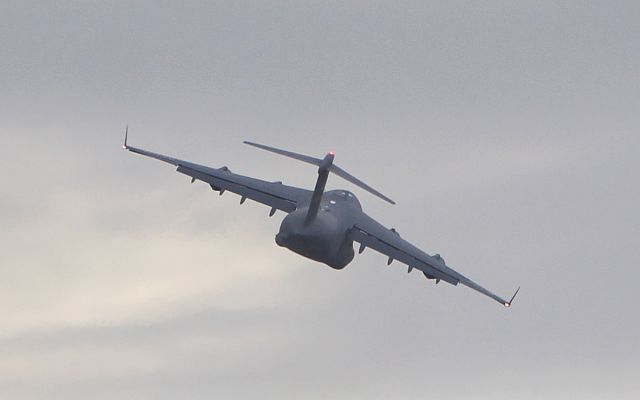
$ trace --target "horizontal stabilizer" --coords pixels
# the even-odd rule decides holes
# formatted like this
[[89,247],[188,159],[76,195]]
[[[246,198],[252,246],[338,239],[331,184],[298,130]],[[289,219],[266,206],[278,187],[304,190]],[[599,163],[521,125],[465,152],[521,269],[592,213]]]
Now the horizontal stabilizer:
[[244,141],[243,143],[265,150],[301,161],[318,166],[320,166],[322,159],[320,159],[300,154],[260,144],[247,141]]
[[[395,202],[375,189],[360,180],[347,172],[343,169],[332,163],[329,167],[329,171],[335,174],[353,184],[392,204],[395,204]],[[243,143],[265,150],[301,161],[320,167],[323,163],[323,159],[321,159],[293,152],[272,147],[248,141],[244,141]],[[333,156],[333,152],[329,154]]]
[[371,193],[390,203],[391,204],[395,204],[395,202],[389,198],[360,180],[350,174],[341,168],[336,165],[331,165],[330,171],[353,184],[354,184]]

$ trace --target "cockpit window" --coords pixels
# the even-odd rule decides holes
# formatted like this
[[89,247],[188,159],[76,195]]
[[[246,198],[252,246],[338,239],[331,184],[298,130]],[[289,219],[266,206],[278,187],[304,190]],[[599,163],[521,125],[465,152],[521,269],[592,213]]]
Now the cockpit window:
[[339,193],[338,191],[338,196],[345,199],[349,199],[353,198],[353,197],[352,193],[345,191],[340,191]]

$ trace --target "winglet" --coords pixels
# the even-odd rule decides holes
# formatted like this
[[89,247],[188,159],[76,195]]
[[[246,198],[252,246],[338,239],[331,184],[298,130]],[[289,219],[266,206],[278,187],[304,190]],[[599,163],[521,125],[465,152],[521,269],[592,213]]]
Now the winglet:
[[518,293],[520,289],[520,287],[518,287],[518,288],[512,297],[509,302],[504,303],[505,308],[506,307],[510,307],[514,299]]
[[123,149],[128,149],[127,141],[128,135],[128,124],[126,127],[125,133],[125,137],[123,145]]

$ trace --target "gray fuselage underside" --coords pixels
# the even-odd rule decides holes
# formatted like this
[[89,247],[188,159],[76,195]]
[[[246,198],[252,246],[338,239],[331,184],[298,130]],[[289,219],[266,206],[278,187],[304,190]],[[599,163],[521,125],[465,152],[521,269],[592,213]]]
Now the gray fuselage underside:
[[335,269],[344,268],[354,257],[353,241],[347,236],[355,221],[353,216],[359,214],[353,211],[362,211],[361,205],[355,196],[351,192],[344,190],[331,190],[323,193],[317,215],[312,221],[306,221],[309,205],[306,204],[287,215],[282,221],[279,232],[276,236],[276,243],[298,254],[313,260],[324,263]]

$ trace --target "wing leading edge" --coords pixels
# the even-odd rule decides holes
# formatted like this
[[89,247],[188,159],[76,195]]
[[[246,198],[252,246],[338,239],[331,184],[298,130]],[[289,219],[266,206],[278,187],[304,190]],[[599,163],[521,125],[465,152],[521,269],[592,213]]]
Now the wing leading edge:
[[408,273],[415,269],[420,270],[428,279],[436,279],[436,283],[442,280],[453,285],[462,284],[483,294],[493,299],[507,307],[509,307],[519,290],[518,288],[512,298],[508,301],[486,289],[463,275],[448,267],[439,255],[431,256],[419,249],[400,237],[398,233],[385,227],[364,213],[363,212],[356,222],[350,233],[351,240],[361,243],[360,252],[369,247],[389,257],[389,265],[394,259],[408,265]]
[[308,200],[311,195],[311,191],[285,185],[279,182],[269,182],[233,173],[227,167],[213,168],[134,147],[127,144],[127,135],[126,133],[123,148],[132,152],[168,163],[177,167],[177,171],[192,178],[192,182],[198,180],[208,183],[213,190],[223,193],[228,190],[241,196],[241,204],[248,198],[271,207],[271,216],[277,209],[288,213],[292,212],[302,203]]

